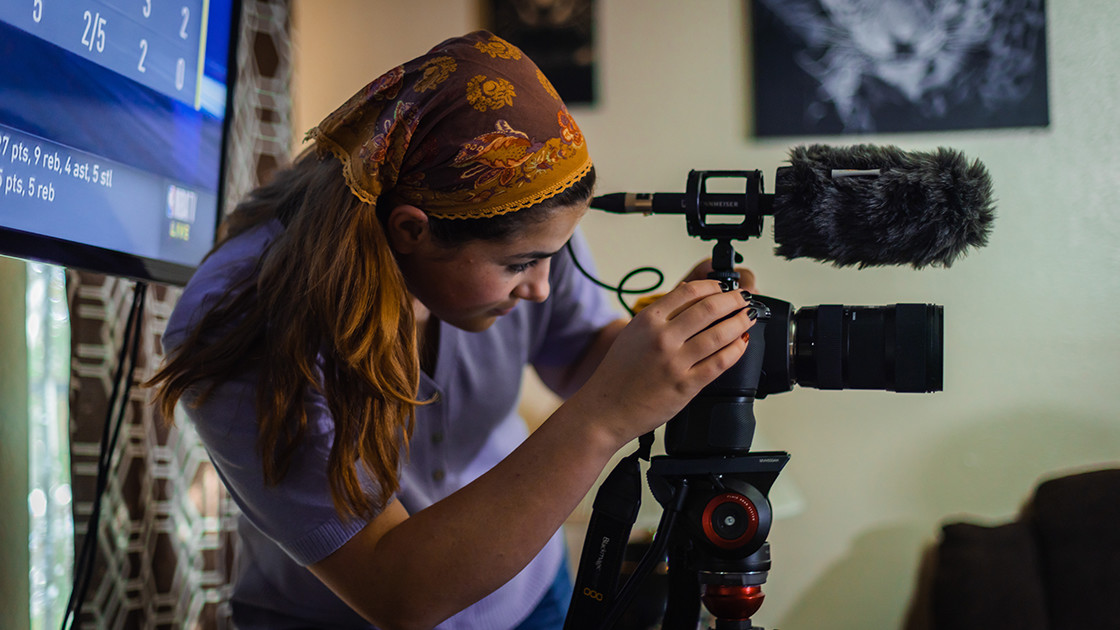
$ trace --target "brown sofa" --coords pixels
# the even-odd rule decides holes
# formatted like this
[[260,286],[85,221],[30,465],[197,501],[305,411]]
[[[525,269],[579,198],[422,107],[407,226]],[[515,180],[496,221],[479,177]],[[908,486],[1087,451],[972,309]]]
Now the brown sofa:
[[905,630],[1120,630],[1120,469],[1104,469],[1047,480],[1039,485],[1016,521],[991,527],[962,522],[944,525],[939,542],[926,552]]

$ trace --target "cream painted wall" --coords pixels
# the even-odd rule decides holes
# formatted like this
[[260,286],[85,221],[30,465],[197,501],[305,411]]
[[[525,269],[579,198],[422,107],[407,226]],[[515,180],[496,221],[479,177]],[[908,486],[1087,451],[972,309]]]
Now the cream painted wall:
[[29,458],[29,387],[26,313],[27,269],[25,261],[0,256],[0,378],[0,511],[6,516],[0,520],[0,609],[3,613],[3,627],[18,630],[30,628],[31,621],[29,609],[30,593],[29,575],[31,558],[29,549],[30,521],[28,498],[30,487]]
[[[999,214],[990,244],[947,270],[839,270],[817,263],[777,259],[767,237],[740,247],[764,291],[797,304],[931,302],[946,306],[945,391],[927,396],[878,392],[824,392],[802,389],[760,402],[756,409],[767,442],[794,455],[782,478],[794,481],[805,503],[799,515],[778,521],[770,535],[775,560],[758,626],[834,630],[898,627],[906,611],[922,547],[935,539],[941,522],[962,517],[992,523],[1012,518],[1040,478],[1079,469],[1120,464],[1120,322],[1120,214],[1113,209],[1120,186],[1120,50],[1120,5],[1111,0],[1070,0],[1048,3],[1050,128],[759,141],[750,137],[749,27],[744,3],[736,0],[600,0],[597,30],[601,100],[594,108],[573,108],[597,161],[601,191],[682,191],[688,169],[761,169],[770,182],[788,147],[803,142],[896,144],[912,150],[951,146],[985,162],[995,180]],[[299,135],[377,74],[446,37],[478,27],[475,2],[438,0],[296,0],[295,129]],[[687,237],[681,219],[591,215],[583,222],[603,276],[615,279],[638,265],[656,264],[674,280],[711,249]]]
[[435,43],[478,28],[480,14],[472,2],[440,0],[294,0],[292,4],[293,78],[292,84],[294,149],[298,151],[305,133],[339,105],[382,72],[399,63],[422,54]]

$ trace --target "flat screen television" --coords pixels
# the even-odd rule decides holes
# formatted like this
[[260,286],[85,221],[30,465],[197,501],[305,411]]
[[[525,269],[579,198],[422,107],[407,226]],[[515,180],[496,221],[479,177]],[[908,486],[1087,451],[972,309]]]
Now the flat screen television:
[[0,4],[0,254],[137,279],[183,285],[212,246],[221,212],[225,151],[231,113],[240,0],[3,0]]

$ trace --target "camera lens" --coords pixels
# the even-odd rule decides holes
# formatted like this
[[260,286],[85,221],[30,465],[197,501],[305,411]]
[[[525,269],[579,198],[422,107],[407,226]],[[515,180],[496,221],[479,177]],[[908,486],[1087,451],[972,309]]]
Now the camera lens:
[[790,357],[796,382],[801,386],[823,389],[879,389],[900,392],[939,392],[943,386],[943,306],[927,304],[898,304],[890,306],[855,306],[825,305],[802,307],[792,318]]

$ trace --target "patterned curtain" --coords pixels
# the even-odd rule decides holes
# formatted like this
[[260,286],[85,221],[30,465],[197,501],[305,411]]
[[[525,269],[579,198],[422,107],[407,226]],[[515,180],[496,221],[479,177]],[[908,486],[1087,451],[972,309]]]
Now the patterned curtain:
[[[147,291],[139,351],[124,423],[111,459],[96,538],[96,562],[78,621],[85,628],[230,628],[228,604],[236,544],[235,510],[190,425],[181,419],[169,426],[151,404],[152,392],[138,386],[153,373],[162,359],[159,339],[180,292],[176,287],[150,286]],[[131,280],[69,270],[67,278],[71,323],[70,439],[76,550],[81,548],[87,531],[95,492],[101,436],[135,285]],[[238,68],[226,195],[227,209],[288,158],[290,149],[290,49],[288,0],[243,0]]]

